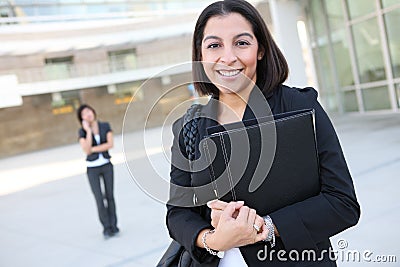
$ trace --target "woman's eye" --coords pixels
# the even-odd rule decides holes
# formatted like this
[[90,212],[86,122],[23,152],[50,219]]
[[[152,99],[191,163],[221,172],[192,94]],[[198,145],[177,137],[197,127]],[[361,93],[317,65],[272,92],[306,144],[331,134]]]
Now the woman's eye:
[[209,48],[215,48],[219,47],[219,44],[215,43],[211,43],[213,44],[210,44],[206,47]]
[[239,46],[246,46],[250,44],[249,42],[245,41],[238,41],[236,44]]

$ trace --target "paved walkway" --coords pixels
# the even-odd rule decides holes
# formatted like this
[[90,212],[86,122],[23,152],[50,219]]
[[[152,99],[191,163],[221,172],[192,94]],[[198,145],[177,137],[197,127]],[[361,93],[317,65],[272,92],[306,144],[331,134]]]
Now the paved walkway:
[[[85,267],[89,266],[138,267],[154,266],[169,242],[168,236],[165,226],[165,206],[146,195],[132,179],[124,161],[121,136],[116,136],[115,147],[112,151],[115,168],[115,194],[121,235],[104,241],[101,233],[102,229],[98,221],[95,205],[86,177],[84,161],[80,148],[77,144],[31,153],[0,160],[0,267],[36,266],[45,267],[64,266]],[[394,115],[354,116],[338,117],[334,119],[345,153],[353,175],[359,200],[362,207],[362,217],[358,226],[332,238],[334,249],[338,251],[338,265],[343,267],[354,266],[400,266],[400,233],[398,226],[400,219],[399,177],[400,163],[400,114]],[[373,262],[378,256],[396,256],[397,263],[381,263]],[[129,134],[129,140],[140,142],[140,133]],[[353,262],[353,250],[361,253],[360,262]],[[164,176],[168,172],[168,165],[159,161]],[[148,135],[159,135],[159,129],[150,130]],[[137,162],[143,161],[142,154],[138,152]],[[155,147],[152,153],[156,155],[162,149]],[[363,259],[363,254],[372,260]],[[134,165],[140,169],[141,164]]]

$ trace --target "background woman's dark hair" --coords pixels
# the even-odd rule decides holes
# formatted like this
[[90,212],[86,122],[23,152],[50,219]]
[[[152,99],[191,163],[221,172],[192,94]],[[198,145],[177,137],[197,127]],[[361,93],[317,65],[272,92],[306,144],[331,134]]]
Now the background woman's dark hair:
[[77,117],[80,123],[82,124],[82,114],[81,114],[84,109],[87,108],[91,110],[94,113],[95,119],[97,115],[96,114],[95,109],[90,106],[86,104],[82,104],[77,110]]
[[278,85],[283,83],[287,79],[289,71],[287,62],[279,48],[273,39],[263,19],[257,10],[249,3],[243,0],[227,0],[214,3],[205,8],[198,18],[195,28],[192,45],[193,77],[195,89],[200,95],[213,95],[218,96],[219,92],[216,86],[212,84],[206,75],[203,67],[198,62],[202,60],[201,48],[204,35],[204,30],[207,22],[211,17],[227,15],[231,13],[237,13],[243,16],[251,25],[259,46],[259,50],[264,52],[262,59],[257,61],[257,79],[256,84],[262,91],[265,95],[269,95]]

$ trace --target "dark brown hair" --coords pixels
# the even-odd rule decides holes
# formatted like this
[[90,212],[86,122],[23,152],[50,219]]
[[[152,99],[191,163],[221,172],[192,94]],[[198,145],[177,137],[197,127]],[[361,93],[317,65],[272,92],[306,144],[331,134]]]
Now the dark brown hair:
[[243,0],[227,0],[216,2],[206,7],[200,15],[197,21],[194,32],[192,44],[193,78],[196,91],[202,95],[210,95],[219,96],[219,91],[215,85],[210,81],[205,73],[203,66],[199,63],[202,59],[201,48],[204,35],[204,30],[207,22],[211,17],[227,15],[231,13],[237,13],[243,16],[251,25],[259,46],[259,50],[264,52],[262,59],[257,61],[257,79],[256,84],[265,95],[269,95],[275,88],[286,80],[289,72],[288,65],[285,58],[277,45],[273,39],[263,19],[257,10],[249,3]]
[[77,117],[81,125],[82,123],[82,114],[81,114],[84,109],[87,108],[91,110],[94,113],[95,119],[97,115],[96,114],[95,109],[90,106],[86,104],[82,104],[77,110]]

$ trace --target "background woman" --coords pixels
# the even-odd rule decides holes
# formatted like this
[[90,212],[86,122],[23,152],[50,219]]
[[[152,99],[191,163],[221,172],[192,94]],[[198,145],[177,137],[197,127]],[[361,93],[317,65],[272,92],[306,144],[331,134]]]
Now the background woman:
[[[119,232],[117,225],[117,221],[115,203],[113,192],[114,175],[113,174],[113,166],[110,160],[111,157],[108,151],[113,147],[113,135],[109,123],[105,122],[101,122],[96,119],[96,113],[94,109],[88,105],[84,104],[77,109],[77,116],[82,128],[79,129],[79,142],[86,155],[87,173],[91,189],[94,195],[96,202],[100,221],[103,226],[103,234],[105,238],[111,237]],[[104,193],[102,190],[101,181],[103,183]]]

